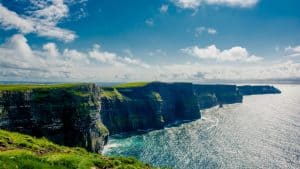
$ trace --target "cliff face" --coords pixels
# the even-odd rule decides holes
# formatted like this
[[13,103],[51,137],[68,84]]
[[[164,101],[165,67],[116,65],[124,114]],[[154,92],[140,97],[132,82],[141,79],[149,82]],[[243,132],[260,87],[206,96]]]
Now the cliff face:
[[270,86],[244,86],[238,87],[235,85],[200,85],[189,83],[168,83],[153,82],[138,87],[137,84],[121,85],[120,87],[108,88],[103,88],[101,98],[102,106],[101,110],[102,120],[104,124],[109,130],[111,134],[117,134],[115,133],[152,129],[159,129],[178,120],[182,121],[187,120],[192,120],[201,118],[200,110],[219,105],[227,104],[240,103],[244,100],[242,95],[275,93],[281,92],[277,89]]
[[99,112],[100,108],[99,97],[99,88],[92,84],[85,84],[71,87],[45,88],[27,89],[19,91],[17,90],[4,90],[0,91],[0,128],[28,134],[40,137],[43,136],[59,144],[70,146],[77,146],[84,147],[93,152],[100,152],[107,140],[108,132],[101,121]]
[[140,130],[155,129],[163,128],[166,125],[173,123],[178,120],[192,120],[201,118],[200,108],[201,109],[209,108],[218,105],[242,102],[242,96],[235,85],[194,85],[191,83],[166,83],[155,82],[139,87],[105,88],[101,97],[102,103],[102,107],[101,112],[102,116],[102,120],[112,134],[116,133]]
[[273,86],[252,86],[247,85],[243,86],[238,86],[238,88],[239,92],[243,95],[247,95],[264,94],[276,94],[281,93],[281,91]]
[[115,133],[133,131],[139,130],[156,129],[162,128],[166,125],[174,122],[177,120],[189,120],[196,119],[201,117],[196,97],[193,91],[193,87],[191,83],[179,83],[169,84],[156,82],[158,83],[151,83],[143,87],[124,88],[112,89],[114,88],[105,89],[101,98],[102,102],[102,107],[101,111],[103,124],[104,123],[111,133]]
[[218,105],[228,104],[237,103],[241,103],[243,98],[238,89],[237,86],[233,85],[194,85],[194,92],[198,99],[200,109],[203,109],[212,107]]

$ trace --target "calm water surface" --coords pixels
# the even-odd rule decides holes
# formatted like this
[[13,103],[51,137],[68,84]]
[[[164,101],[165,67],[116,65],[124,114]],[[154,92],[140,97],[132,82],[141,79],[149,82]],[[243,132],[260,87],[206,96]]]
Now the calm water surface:
[[264,95],[246,96],[242,104],[225,105],[223,108],[214,108],[204,111],[202,119],[181,125],[177,127],[172,127],[150,132],[145,134],[128,137],[111,137],[108,144],[104,150],[104,154],[110,155],[133,156],[143,161],[156,166],[169,166],[176,169],[222,168],[300,168],[300,85],[276,85],[283,93],[279,95]]

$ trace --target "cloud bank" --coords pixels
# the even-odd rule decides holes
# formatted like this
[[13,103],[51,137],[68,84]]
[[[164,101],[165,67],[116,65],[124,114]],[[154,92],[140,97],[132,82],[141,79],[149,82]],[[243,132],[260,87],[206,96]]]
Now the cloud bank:
[[[121,56],[115,52],[106,51],[98,44],[93,45],[92,47],[84,51],[67,48],[59,50],[55,43],[47,43],[43,45],[41,49],[32,49],[28,43],[26,37],[21,34],[16,34],[9,39],[4,43],[0,45],[0,80],[21,80],[44,81],[135,81],[140,80],[151,81],[155,80],[168,81],[187,81],[200,82],[214,80],[232,80],[255,79],[295,78],[300,78],[300,63],[291,60],[267,62],[251,62],[259,60],[256,56],[250,55],[246,49],[239,46],[224,50],[220,50],[214,44],[205,48],[200,48],[196,46],[184,49],[182,50],[199,58],[199,61],[193,62],[160,64],[160,63],[148,64],[134,57],[131,51],[126,50],[127,56]],[[205,64],[201,59],[209,59],[215,61],[210,64]],[[233,65],[238,63],[238,66]]]
[[64,80],[87,80],[104,79],[109,80],[115,74],[121,74],[135,68],[149,69],[149,65],[139,60],[132,57],[121,57],[115,53],[102,50],[100,45],[96,44],[90,49],[86,51],[79,51],[75,49],[69,49],[67,48],[59,51],[55,43],[48,43],[44,44],[41,50],[34,50],[28,45],[27,40],[22,34],[16,34],[9,39],[4,43],[0,45],[0,79],[8,80],[10,78],[22,80],[27,79]]

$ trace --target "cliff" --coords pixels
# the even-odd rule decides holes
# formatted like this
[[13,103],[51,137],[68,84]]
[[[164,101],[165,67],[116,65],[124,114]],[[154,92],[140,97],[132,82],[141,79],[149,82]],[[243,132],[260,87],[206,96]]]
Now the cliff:
[[137,160],[133,158],[121,157],[108,157],[93,153],[88,153],[85,149],[79,148],[73,148],[62,146],[55,144],[44,138],[43,139],[39,139],[30,136],[8,131],[0,130],[0,168],[3,169],[48,169],[118,169],[122,168],[141,169],[147,169],[154,168],[147,164],[144,164]]
[[0,128],[4,129],[28,134],[39,137],[45,137],[58,144],[70,146],[77,146],[85,148],[90,151],[100,153],[103,147],[107,143],[108,134],[115,134],[125,132],[154,129],[160,129],[168,125],[178,121],[188,121],[201,118],[201,114],[200,110],[223,104],[241,103],[243,99],[243,95],[275,93],[281,92],[273,86],[247,86],[225,85],[204,85],[188,83],[172,83],[152,82],[150,83],[135,83],[123,84],[111,87],[100,88],[93,84],[67,84],[45,85],[0,85]]
[[187,120],[196,119],[201,117],[196,97],[193,92],[193,86],[189,83],[175,83],[171,85],[166,83],[161,83],[157,82],[155,83],[150,83],[143,86],[108,88],[103,89],[101,96],[102,108],[101,107],[102,121],[112,134],[122,132],[134,131],[138,130],[157,129],[163,128],[167,124],[169,124],[178,120]]
[[0,89],[0,128],[3,129],[24,133],[39,137],[45,137],[61,145],[74,146],[78,146],[86,148],[91,151],[100,153],[107,140],[108,135],[108,131],[101,121],[99,112],[100,108],[99,95],[99,90],[97,86],[93,84],[59,84],[57,85],[2,85]]
[[153,82],[151,83],[141,83],[140,86],[136,83],[132,84],[125,84],[109,88],[103,88],[101,96],[102,107],[101,111],[103,124],[109,129],[111,134],[132,131],[162,128],[167,125],[179,121],[192,120],[201,118],[200,110],[218,105],[237,103],[242,102],[242,96],[235,85],[195,85],[191,83],[169,83]]
[[236,85],[194,85],[194,91],[196,96],[197,96],[200,109],[204,109],[212,107],[218,105],[228,104],[237,103],[241,103],[243,99],[243,98],[238,89]]
[[273,86],[254,86],[247,85],[243,86],[238,86],[238,88],[239,92],[243,95],[249,95],[266,94],[277,94],[281,93],[281,91]]

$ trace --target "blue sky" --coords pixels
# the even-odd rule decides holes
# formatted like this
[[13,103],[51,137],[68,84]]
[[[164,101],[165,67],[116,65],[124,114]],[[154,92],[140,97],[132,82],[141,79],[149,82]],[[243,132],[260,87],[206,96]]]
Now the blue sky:
[[1,0],[0,5],[0,67],[0,80],[68,81],[125,81],[148,80],[205,82],[210,81],[258,79],[291,79],[300,77],[300,13],[299,9],[300,1],[296,0],[196,0],[133,0],[129,1],[115,0],[83,0],[79,1],[69,0]]

